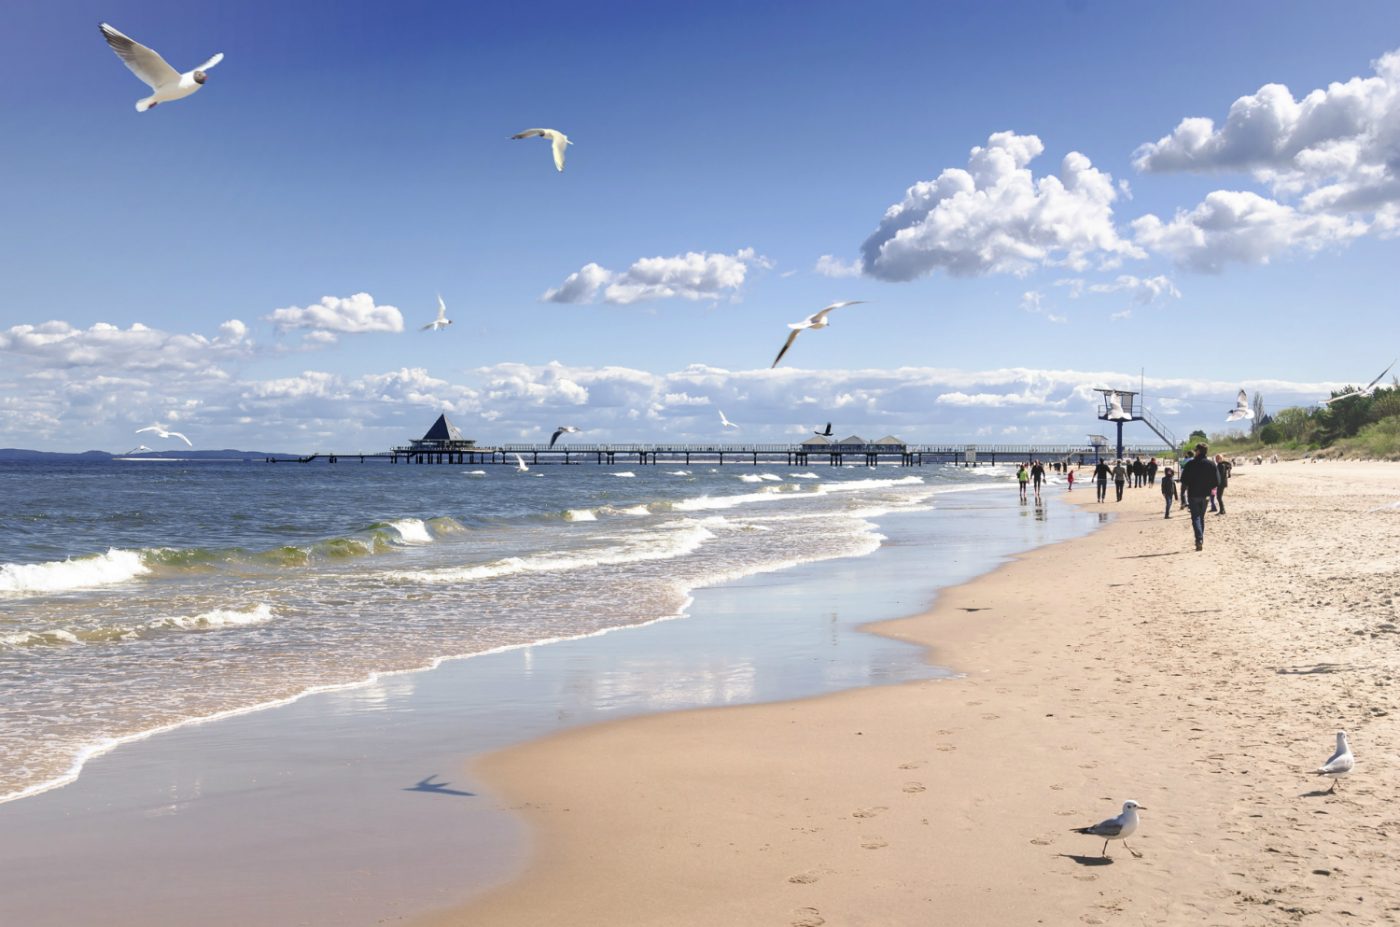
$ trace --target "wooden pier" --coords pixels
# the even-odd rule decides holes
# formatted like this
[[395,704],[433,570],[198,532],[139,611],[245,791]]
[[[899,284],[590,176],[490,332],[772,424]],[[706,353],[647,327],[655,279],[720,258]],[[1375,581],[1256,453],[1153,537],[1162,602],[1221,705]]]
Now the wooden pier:
[[[370,454],[322,452],[303,457],[267,458],[268,463],[298,463],[383,462],[408,465],[517,466],[517,454],[528,466],[563,465],[634,466],[726,466],[885,466],[920,467],[926,465],[980,466],[1015,463],[1038,459],[1048,464],[1067,461],[1077,466],[1094,465],[1105,449],[1089,445],[837,445],[815,446],[795,444],[557,444],[552,447],[540,444],[505,444],[492,447],[462,446],[444,448],[408,446]],[[1162,444],[1124,448],[1128,458],[1136,455],[1160,457],[1174,452]]]

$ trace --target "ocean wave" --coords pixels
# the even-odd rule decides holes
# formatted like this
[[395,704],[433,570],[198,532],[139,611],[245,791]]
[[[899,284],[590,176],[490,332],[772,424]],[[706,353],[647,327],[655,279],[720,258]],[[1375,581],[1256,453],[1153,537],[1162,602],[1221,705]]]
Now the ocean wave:
[[632,537],[620,545],[558,553],[545,553],[508,557],[486,563],[416,571],[391,571],[385,574],[387,579],[415,583],[465,583],[524,573],[552,573],[653,560],[673,559],[693,552],[715,535],[705,523],[684,522],[677,526]]
[[61,592],[91,588],[121,583],[149,573],[151,568],[143,560],[143,552],[113,548],[103,554],[32,564],[7,563],[0,566],[0,593],[19,594],[33,594]]
[[668,475],[679,476],[690,476],[692,471],[686,470],[678,470],[676,471],[667,471]]
[[793,473],[789,474],[789,478],[800,479],[821,479],[818,474],[810,472],[803,473]]
[[742,481],[748,483],[756,483],[768,481],[781,481],[781,477],[770,473],[761,473],[757,474],[741,474],[738,478]]
[[623,471],[610,474],[613,476],[621,478],[635,478],[635,473],[631,471]]
[[57,629],[18,632],[0,635],[0,651],[42,646],[96,644],[140,639],[149,636],[152,632],[173,631],[209,631],[253,626],[267,623],[275,617],[269,605],[261,603],[246,611],[218,609],[191,616],[163,616],[141,624],[130,626],[115,625],[73,630]]
[[431,543],[435,540],[429,532],[427,525],[423,520],[415,518],[407,518],[388,522],[388,526],[394,529],[400,536],[403,542],[411,544],[426,544]]
[[571,509],[565,511],[564,515],[565,521],[582,522],[597,521],[597,516],[591,509]]

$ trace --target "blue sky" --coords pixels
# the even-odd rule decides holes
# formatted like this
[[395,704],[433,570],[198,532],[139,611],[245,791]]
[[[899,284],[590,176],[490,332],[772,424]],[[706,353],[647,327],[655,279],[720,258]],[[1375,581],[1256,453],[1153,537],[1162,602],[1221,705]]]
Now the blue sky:
[[[572,422],[591,440],[714,439],[720,408],[743,428],[728,439],[777,440],[833,419],[841,432],[894,432],[911,440],[1070,441],[1094,430],[1092,386],[1134,387],[1145,369],[1149,403],[1178,430],[1219,430],[1235,388],[1262,392],[1270,408],[1302,402],[1375,375],[1400,349],[1391,279],[1400,197],[1400,63],[1400,8],[1394,4],[1122,3],[530,3],[17,3],[7,11],[14,49],[0,64],[0,446],[127,450],[137,428],[157,421],[191,435],[198,447],[377,448],[422,431],[443,408],[481,441],[530,439]],[[97,22],[107,21],[186,71],[219,50],[227,56],[196,95],[138,115],[132,104],[147,92],[101,40]],[[834,313],[830,329],[802,334],[777,372],[767,370],[791,323],[842,298],[869,301]],[[554,172],[545,141],[507,139],[528,126],[558,127],[574,140],[565,173]],[[424,334],[441,291],[454,326]],[[902,203],[905,232],[879,231],[887,211]]]

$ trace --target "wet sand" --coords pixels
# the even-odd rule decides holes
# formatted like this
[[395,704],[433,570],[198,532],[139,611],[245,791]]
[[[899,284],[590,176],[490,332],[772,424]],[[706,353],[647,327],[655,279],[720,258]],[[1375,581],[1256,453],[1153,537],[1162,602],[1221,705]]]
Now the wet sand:
[[[1129,489],[1123,502],[1098,505],[1084,483],[1070,497],[1114,517],[1095,534],[1032,552],[981,578],[942,593],[930,611],[872,629],[929,647],[928,660],[965,672],[965,676],[856,690],[802,701],[662,714],[573,730],[492,755],[471,769],[528,822],[533,858],[525,877],[471,904],[415,922],[424,927],[567,923],[572,925],[1158,924],[1394,923],[1400,915],[1400,813],[1391,802],[1400,791],[1400,633],[1400,465],[1289,463],[1239,468],[1226,496],[1230,515],[1210,516],[1205,551],[1195,553],[1186,516],[1163,519],[1158,488]],[[1145,805],[1133,855],[1069,830],[1113,815],[1128,797]],[[1349,730],[1358,770],[1332,793],[1308,772],[1329,756],[1337,728]]]

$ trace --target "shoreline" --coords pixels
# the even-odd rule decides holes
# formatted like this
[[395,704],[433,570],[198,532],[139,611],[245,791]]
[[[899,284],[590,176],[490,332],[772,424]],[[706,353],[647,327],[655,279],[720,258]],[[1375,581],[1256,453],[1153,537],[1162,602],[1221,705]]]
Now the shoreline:
[[[437,670],[405,672],[209,724],[190,724],[104,756],[68,787],[0,806],[0,858],[10,886],[44,884],[59,859],[70,873],[63,906],[43,908],[40,897],[12,891],[0,910],[33,925],[70,924],[96,903],[111,924],[208,923],[368,923],[414,915],[510,880],[523,863],[525,843],[519,820],[458,770],[458,757],[629,714],[782,699],[933,675],[916,649],[853,630],[872,616],[898,616],[926,599],[929,584],[958,582],[1029,546],[1088,529],[1088,519],[1053,503],[1044,521],[992,491],[950,492],[934,511],[886,512],[877,522],[890,543],[873,555],[822,560],[696,590],[684,620],[653,622],[634,635],[602,635],[441,664]],[[231,862],[260,885],[258,898],[233,895],[236,884],[219,875]],[[946,545],[957,548],[933,579],[921,564]],[[159,871],[181,872],[181,892],[168,893]],[[194,911],[185,897],[218,899],[217,909]],[[147,850],[128,864],[122,850],[137,838]],[[301,861],[291,868],[276,865],[290,853]],[[423,847],[433,848],[431,861],[417,858]]]
[[[1385,801],[1400,785],[1400,772],[1381,760],[1399,749],[1395,607],[1400,591],[1400,515],[1387,511],[1400,471],[1395,464],[1278,465],[1237,469],[1224,519],[1208,515],[1206,552],[1192,552],[1187,518],[1162,519],[1158,487],[1127,490],[1123,503],[1095,504],[1087,484],[1076,502],[1118,516],[1091,535],[1031,551],[966,584],[941,591],[932,609],[870,629],[926,648],[925,659],[963,671],[961,678],[850,690],[801,701],[662,714],[576,729],[487,756],[472,768],[524,815],[534,835],[535,855],[524,878],[473,903],[416,920],[418,927],[538,923],[675,925],[729,923],[821,924],[1010,923],[1294,923],[1313,916],[1355,924],[1381,924],[1400,913],[1399,853]],[[1100,860],[1101,842],[1068,831],[1113,815],[1128,797],[1145,805],[1134,858],[1119,847]],[[1351,732],[1359,770],[1331,795],[1306,774],[1324,759],[1340,726]]]

